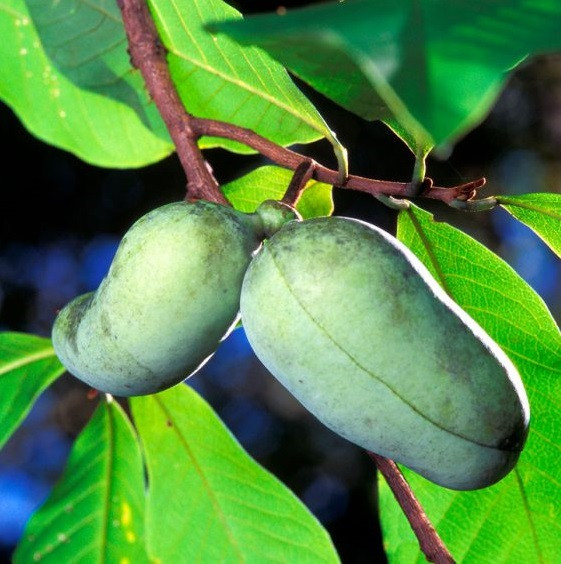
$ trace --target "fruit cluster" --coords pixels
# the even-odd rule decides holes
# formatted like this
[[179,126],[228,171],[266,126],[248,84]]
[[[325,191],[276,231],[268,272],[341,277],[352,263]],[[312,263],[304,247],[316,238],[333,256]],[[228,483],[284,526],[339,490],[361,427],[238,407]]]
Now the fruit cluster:
[[182,381],[205,363],[237,322],[240,312],[249,341],[260,360],[299,401],[336,433],[361,446],[402,463],[434,482],[453,489],[476,489],[495,483],[514,467],[528,433],[529,403],[518,372],[496,343],[448,297],[427,270],[405,246],[381,229],[353,219],[331,217],[300,221],[293,209],[277,202],[264,202],[254,214],[244,214],[216,203],[171,203],[145,215],[125,234],[108,274],[96,292],[80,296],[66,306],[57,317],[52,334],[56,354],[71,373],[102,392],[125,396],[155,393]]

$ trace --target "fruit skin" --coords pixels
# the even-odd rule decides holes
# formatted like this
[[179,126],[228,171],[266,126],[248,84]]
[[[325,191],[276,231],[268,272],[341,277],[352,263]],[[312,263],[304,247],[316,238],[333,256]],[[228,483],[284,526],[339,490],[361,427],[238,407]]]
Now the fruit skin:
[[495,342],[446,295],[428,271],[404,245],[382,230],[359,221],[343,218],[322,218],[286,225],[265,244],[246,272],[241,295],[241,313],[247,336],[257,356],[285,387],[328,427],[352,442],[408,466],[430,480],[449,488],[463,490],[482,488],[499,480],[514,467],[527,435],[529,419],[528,399],[517,371]]
[[96,292],[80,296],[68,304],[57,317],[52,332],[53,345],[60,360],[71,373],[96,389],[121,396],[139,395],[157,392],[182,381],[207,361],[238,319],[239,297],[243,275],[261,239],[262,221],[258,215],[246,215],[224,206],[202,201],[193,204],[182,202],[172,203],[153,210],[138,220],[124,236],[108,273]]

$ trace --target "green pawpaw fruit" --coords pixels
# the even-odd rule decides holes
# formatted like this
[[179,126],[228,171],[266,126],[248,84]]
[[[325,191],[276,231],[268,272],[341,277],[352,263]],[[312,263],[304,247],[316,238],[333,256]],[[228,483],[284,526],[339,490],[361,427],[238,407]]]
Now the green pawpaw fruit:
[[[68,304],[57,317],[52,332],[53,345],[60,360],[71,373],[96,389],[121,396],[139,395],[157,392],[182,381],[206,362],[238,319],[239,297],[244,273],[265,231],[280,227],[281,221],[271,210],[276,204],[264,203],[257,214],[243,214],[225,206],[201,201],[195,203],[176,202],[155,209],[138,220],[124,236],[107,275],[96,292],[80,296]],[[294,218],[282,208],[284,221]]]
[[241,314],[246,333],[255,353],[274,376],[322,422],[343,437],[367,449],[400,462],[440,485],[458,490],[477,489],[498,481],[515,465],[527,435],[529,420],[529,404],[519,375],[510,360],[480,326],[452,301],[420,262],[403,244],[382,230],[359,221],[345,218],[322,218],[288,224],[267,241],[246,272],[241,293]]

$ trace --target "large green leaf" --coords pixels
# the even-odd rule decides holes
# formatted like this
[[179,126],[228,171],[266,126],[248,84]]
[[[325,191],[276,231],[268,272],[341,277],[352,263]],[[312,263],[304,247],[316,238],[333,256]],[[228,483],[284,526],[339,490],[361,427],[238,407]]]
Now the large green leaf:
[[[422,261],[451,296],[473,317],[506,352],[519,370],[529,395],[531,407],[531,422],[528,442],[514,471],[495,486],[474,492],[455,492],[434,485],[410,471],[404,472],[432,521],[458,562],[517,562],[532,563],[557,562],[561,551],[561,468],[559,461],[561,450],[561,334],[541,298],[505,263],[485,247],[449,225],[435,222],[430,214],[412,206],[410,210],[399,213],[398,236]],[[424,561],[403,515],[385,485],[381,491],[384,537],[390,559],[395,562],[404,563]]]
[[[250,47],[243,47],[225,37],[213,37],[204,29],[204,25],[211,20],[238,19],[242,16],[237,11],[221,0],[151,0],[150,5],[163,41],[169,52],[168,60],[173,77],[185,106],[196,116],[218,119],[248,128],[282,145],[308,142],[324,137],[330,140],[341,157],[342,150],[335,138],[317,111],[292,82],[283,67],[260,50]],[[217,145],[216,140],[207,140],[206,145]],[[241,145],[229,144],[230,148],[243,149]]]
[[148,562],[144,540],[144,516],[145,494],[143,467],[139,444],[131,425],[123,411],[116,402],[103,403],[98,407],[91,420],[75,442],[63,476],[45,503],[31,518],[14,557],[15,564],[27,564],[33,562],[66,563],[92,562],[142,564]]
[[[99,165],[118,168],[141,166],[161,159],[172,151],[173,147],[160,128],[157,135],[146,125],[153,126],[155,111],[146,109],[149,101],[145,93],[136,93],[137,108],[146,108],[142,115],[121,101],[92,92],[73,83],[57,69],[45,50],[24,0],[0,0],[0,62],[0,98],[8,104],[32,133],[47,142],[72,152],[84,160]],[[33,0],[34,10],[42,7],[60,5],[53,0]],[[55,34],[59,27],[66,33],[66,28],[59,20],[54,28]],[[130,77],[129,84],[138,83],[138,79]],[[73,2],[83,8],[87,3]]]
[[147,461],[149,485],[147,508],[147,528],[149,555],[164,564],[182,562],[337,562],[337,556],[326,532],[290,491],[251,459],[233,438],[208,405],[192,390],[183,384],[157,395],[133,398],[132,407],[135,422],[142,440]]
[[[275,166],[264,166],[254,170],[222,187],[223,193],[235,208],[246,213],[253,213],[260,203],[268,199],[281,200],[293,176],[293,171]],[[323,216],[329,216],[333,211],[332,186],[314,180],[310,180],[307,185],[297,205],[298,210],[304,219]]]
[[552,193],[534,193],[515,196],[497,196],[498,201],[510,214],[529,227],[539,236],[543,239],[546,243],[557,255],[561,256],[561,195]]
[[439,0],[355,0],[327,3],[289,12],[285,15],[256,15],[239,22],[223,23],[213,27],[225,32],[240,43],[259,45],[301,78],[346,108],[367,119],[385,119],[404,138],[417,154],[435,144],[442,148],[480,122],[496,99],[510,69],[528,54],[560,49],[561,5],[555,0],[514,0],[507,3],[490,0],[461,1]]
[[6,332],[0,334],[0,449],[30,410],[38,396],[56,379],[65,371],[55,355],[50,340],[32,335],[17,333]]

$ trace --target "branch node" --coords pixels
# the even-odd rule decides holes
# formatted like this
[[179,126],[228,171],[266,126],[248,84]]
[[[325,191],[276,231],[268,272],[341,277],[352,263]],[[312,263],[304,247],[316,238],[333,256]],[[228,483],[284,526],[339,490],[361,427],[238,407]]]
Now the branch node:
[[[252,148],[278,165],[295,171],[301,164],[312,160],[287,148],[280,146],[249,129],[232,124],[209,119],[191,117],[191,128],[200,136],[208,136],[221,137],[233,140]],[[387,196],[400,197],[407,197],[411,188],[411,183],[386,181],[349,175],[340,183],[340,171],[332,170],[318,163],[314,163],[315,167],[312,176],[317,181],[332,185],[341,189],[350,189],[364,192],[376,196],[380,194]],[[421,184],[421,196],[442,201],[448,204],[455,199],[467,199],[476,195],[475,191],[485,184],[485,180],[481,179],[456,187],[434,187],[432,179],[425,177]]]
[[482,178],[454,187],[458,194],[456,199],[467,201],[473,199],[477,195],[477,191],[486,184],[486,178]]
[[494,197],[483,198],[485,199],[475,200],[469,199],[463,200],[459,198],[451,200],[449,203],[450,206],[454,208],[462,211],[473,212],[485,211],[490,210],[497,206],[499,201]]
[[[427,190],[426,177],[421,181],[412,181],[407,184],[406,195],[407,197],[414,198],[418,197]],[[432,186],[432,181],[430,181],[430,186]]]
[[422,183],[422,189],[419,195],[424,195],[429,192],[433,189],[433,181],[430,177],[425,177]]

